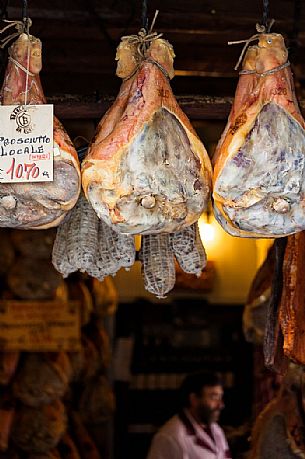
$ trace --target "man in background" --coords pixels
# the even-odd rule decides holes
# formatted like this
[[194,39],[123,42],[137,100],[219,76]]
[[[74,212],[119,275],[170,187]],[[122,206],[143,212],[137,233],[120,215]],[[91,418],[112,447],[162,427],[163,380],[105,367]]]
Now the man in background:
[[180,388],[181,411],[170,419],[156,434],[153,439],[147,459],[226,459],[231,457],[227,442],[223,431],[217,422],[219,418],[221,411],[224,407],[223,398],[223,389],[221,380],[216,374],[203,372],[189,375],[185,378]]

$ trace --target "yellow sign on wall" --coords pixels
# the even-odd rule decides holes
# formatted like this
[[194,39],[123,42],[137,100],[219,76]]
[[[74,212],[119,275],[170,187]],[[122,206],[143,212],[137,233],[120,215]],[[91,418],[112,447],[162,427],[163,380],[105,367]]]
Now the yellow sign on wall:
[[9,351],[28,351],[39,352],[47,351],[51,352],[58,351],[76,351],[80,349],[80,303],[75,301],[66,303],[54,301],[26,301],[4,300],[0,302],[0,350]]

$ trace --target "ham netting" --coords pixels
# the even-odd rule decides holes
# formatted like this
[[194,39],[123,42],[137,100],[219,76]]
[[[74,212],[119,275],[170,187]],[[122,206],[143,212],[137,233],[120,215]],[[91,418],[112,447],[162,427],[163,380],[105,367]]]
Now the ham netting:
[[64,278],[68,277],[68,275],[74,272],[75,268],[70,264],[67,256],[66,247],[66,238],[69,228],[70,212],[65,218],[62,224],[57,228],[57,232],[53,247],[52,256],[52,262],[56,270],[61,273]]
[[108,275],[115,275],[122,266],[127,269],[132,266],[135,260],[135,253],[134,240],[133,236],[129,236],[116,233],[104,222],[99,220],[94,210],[82,193],[76,205],[62,224],[58,229],[53,249],[53,254],[52,259],[54,267],[65,277],[75,271],[80,270],[101,281]]
[[67,256],[70,264],[81,271],[85,272],[96,264],[96,260],[98,253],[98,218],[94,210],[83,194],[80,197],[71,214],[69,230],[66,236],[66,244]]
[[142,271],[144,279],[145,289],[154,294],[159,298],[164,298],[167,293],[174,287],[176,278],[174,256],[170,241],[170,234],[153,234],[142,236],[142,244],[139,257],[142,262]]
[[118,270],[122,267],[129,268],[134,264],[135,258],[135,249],[133,236],[123,235],[116,232],[103,221],[99,220],[99,254],[97,262],[97,267],[104,273],[104,277],[108,275],[115,275]]
[[206,265],[207,259],[205,251],[200,237],[198,225],[199,224],[196,223],[179,232],[171,234],[171,243],[174,254],[181,268],[185,272],[199,276]]
[[65,278],[71,273],[79,270],[83,272],[88,272],[96,265],[96,261],[98,254],[98,218],[90,204],[82,193],[76,205],[70,212],[68,217],[58,229],[53,249],[52,260],[54,266]]

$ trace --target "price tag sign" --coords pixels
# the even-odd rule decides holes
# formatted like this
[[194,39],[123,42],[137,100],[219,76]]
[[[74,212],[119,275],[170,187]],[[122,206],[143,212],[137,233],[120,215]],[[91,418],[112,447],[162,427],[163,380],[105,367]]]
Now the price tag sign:
[[81,345],[80,338],[80,303],[75,301],[66,303],[55,301],[26,301],[2,300],[0,303],[0,351],[28,351],[37,352],[44,351],[49,352],[62,351],[78,351]]
[[53,181],[53,105],[49,104],[37,105],[0,106],[0,115],[1,119],[0,132],[0,183],[12,183]]

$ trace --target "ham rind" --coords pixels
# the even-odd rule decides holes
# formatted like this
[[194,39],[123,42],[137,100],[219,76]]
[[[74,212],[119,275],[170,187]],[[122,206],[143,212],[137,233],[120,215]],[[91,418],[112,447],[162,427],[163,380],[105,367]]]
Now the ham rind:
[[68,356],[63,352],[59,353],[46,354],[40,353],[27,353],[13,383],[13,390],[14,396],[28,406],[39,408],[41,405],[50,403],[59,398],[63,397],[68,387],[72,374],[72,370]]
[[305,228],[305,208],[304,203],[305,183],[303,176],[305,165],[305,124],[297,104],[290,67],[286,66],[288,55],[282,35],[277,34],[260,34],[258,46],[249,47],[243,65],[243,71],[255,73],[241,74],[228,124],[217,147],[215,161],[213,198],[218,220],[228,233],[242,237],[280,237],[300,231]]
[[58,450],[60,455],[60,459],[81,459],[81,457],[75,444],[70,435],[66,432],[62,437],[60,442],[58,445]]
[[[77,153],[72,143],[63,127],[56,117],[54,117],[53,132],[54,147],[58,153],[54,158],[54,180],[50,182],[0,184],[0,226],[22,229],[42,229],[57,226],[63,219],[66,214],[76,203],[80,190],[80,168]],[[10,49],[10,54],[12,58],[25,68],[27,67],[27,57],[29,48],[29,71],[32,72],[28,76],[27,104],[42,104],[46,103],[40,81],[39,73],[41,69],[41,41],[33,37],[22,33]],[[26,72],[17,66],[13,61],[9,60],[1,92],[1,101],[2,105],[24,104],[25,100],[26,80]]]
[[56,446],[67,429],[67,416],[65,407],[59,399],[51,403],[42,405],[38,408],[29,407],[21,404],[16,412],[13,426],[11,439],[18,448],[24,452],[31,453],[44,453],[50,450]]
[[301,367],[291,367],[284,379],[278,395],[267,405],[257,418],[254,425],[251,436],[251,449],[247,456],[248,459],[269,459],[273,458],[282,459],[296,459],[305,457],[305,452],[304,425],[300,401],[302,397],[303,387],[303,372]]
[[284,351],[285,355],[295,362],[304,365],[305,363],[305,343],[304,339],[305,329],[305,297],[304,280],[305,258],[305,232],[303,231],[288,238],[283,267],[283,289],[281,298],[280,317],[280,322],[284,338]]
[[0,405],[0,454],[7,451],[9,444],[9,440],[15,412],[15,404],[14,400],[8,391],[1,394]]
[[18,363],[19,363],[20,353],[16,351],[6,352],[4,351],[0,353],[0,385],[8,385],[10,382],[15,373]]
[[283,290],[283,264],[286,246],[287,242],[287,238],[281,238],[276,240],[274,245],[275,255],[275,261],[273,278],[270,301],[268,302],[265,333],[264,340],[264,358],[265,366],[272,370],[282,374],[286,373],[289,361],[287,357],[284,354],[283,346],[284,338],[280,324],[281,304],[281,298]]
[[[166,40],[156,39],[151,44],[145,58],[134,75],[124,82],[112,109],[101,122],[95,138],[90,147],[82,168],[82,182],[85,193],[99,217],[118,232],[130,234],[150,234],[164,232],[176,232],[194,223],[206,207],[210,192],[211,172],[210,162],[205,149],[196,134],[187,118],[178,105],[171,90],[167,76],[173,76],[173,50]],[[109,116],[113,114],[112,122],[108,122]]]
[[268,306],[271,299],[272,281],[274,275],[275,259],[275,249],[274,244],[269,250],[265,260],[258,270],[250,288],[248,296],[243,313],[242,322],[243,320],[243,331],[246,341],[262,345],[263,343],[266,326]]

